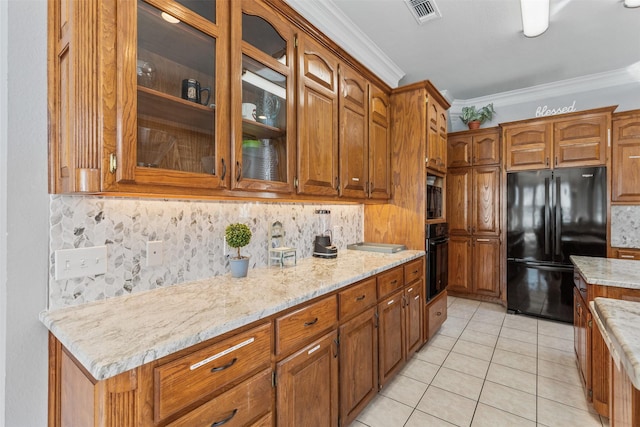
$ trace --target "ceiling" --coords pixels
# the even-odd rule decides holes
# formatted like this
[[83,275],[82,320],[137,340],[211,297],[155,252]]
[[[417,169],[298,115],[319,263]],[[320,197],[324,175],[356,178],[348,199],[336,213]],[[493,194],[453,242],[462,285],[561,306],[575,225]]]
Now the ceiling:
[[[451,100],[464,100],[575,78],[625,69],[639,70],[640,64],[640,8],[624,8],[622,0],[550,0],[550,26],[546,32],[534,39],[523,36],[519,0],[434,0],[443,17],[419,25],[403,0],[290,0],[291,5],[364,64],[377,73],[367,52],[361,46],[373,43],[373,52],[379,47],[377,63],[389,62],[386,67],[397,71],[398,86],[428,79]],[[312,3],[321,4],[321,14],[307,7]],[[356,39],[360,39],[355,48],[346,46]],[[387,79],[391,86],[397,85]]]

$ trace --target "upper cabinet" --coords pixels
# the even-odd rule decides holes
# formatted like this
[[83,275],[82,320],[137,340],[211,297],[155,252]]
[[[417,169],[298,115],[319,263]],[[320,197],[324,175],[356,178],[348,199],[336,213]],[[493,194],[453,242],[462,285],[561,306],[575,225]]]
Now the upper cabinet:
[[459,132],[449,134],[447,141],[448,148],[447,153],[448,167],[462,167],[486,165],[499,165],[501,152],[500,147],[500,138],[499,127],[485,129]]
[[427,98],[427,128],[426,167],[432,171],[444,174],[447,169],[447,109],[435,100]]
[[388,87],[381,83],[381,89],[369,90],[380,81],[329,40],[324,38],[282,0],[241,0],[232,2],[209,0],[154,0],[87,2],[51,0],[49,10],[49,40],[50,188],[51,193],[169,194],[183,196],[296,197],[296,193],[333,200],[339,198],[389,198]]
[[232,46],[231,52],[232,70],[232,88],[232,113],[233,135],[232,188],[242,190],[258,190],[291,193],[294,168],[295,136],[294,91],[295,41],[292,27],[278,15],[258,2],[244,0],[230,3],[232,8]]
[[331,196],[338,195],[339,189],[338,160],[338,58],[309,36],[299,36],[298,41],[298,143],[298,192]]
[[501,124],[505,146],[505,162],[507,171],[546,169],[580,166],[590,166],[605,165],[607,160],[607,148],[610,144],[611,116],[615,106],[558,116]]
[[612,202],[623,203],[636,203],[640,202],[640,110],[635,110],[629,112],[614,114],[613,118],[612,171]]

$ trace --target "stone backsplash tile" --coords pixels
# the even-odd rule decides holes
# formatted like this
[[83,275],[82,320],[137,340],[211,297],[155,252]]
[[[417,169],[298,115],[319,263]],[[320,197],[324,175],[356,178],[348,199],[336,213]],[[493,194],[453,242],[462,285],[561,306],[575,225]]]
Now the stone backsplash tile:
[[615,205],[611,207],[611,246],[623,248],[640,248],[640,205]]
[[[363,206],[355,204],[339,205],[304,203],[218,202],[120,198],[88,196],[51,195],[50,203],[50,240],[49,309],[55,309],[186,282],[229,273],[228,261],[224,257],[224,230],[231,222],[243,222],[249,226],[253,235],[250,244],[242,249],[242,254],[251,256],[250,268],[268,265],[269,227],[275,221],[282,222],[285,233],[284,244],[297,249],[297,258],[311,257],[313,239],[317,232],[317,215],[313,213],[317,208],[330,209],[334,243],[341,250],[346,249],[347,244],[363,240]],[[107,274],[59,281],[54,280],[54,254],[56,250],[92,246],[106,245],[108,254]],[[146,241],[163,240],[163,266],[146,267]]]

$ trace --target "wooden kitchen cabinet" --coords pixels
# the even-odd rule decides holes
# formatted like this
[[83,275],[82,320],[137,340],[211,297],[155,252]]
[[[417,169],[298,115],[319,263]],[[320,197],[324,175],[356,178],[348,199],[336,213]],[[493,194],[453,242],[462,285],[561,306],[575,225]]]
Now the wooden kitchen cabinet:
[[622,366],[615,361],[610,355],[608,361],[611,394],[610,409],[608,414],[609,420],[609,425],[613,427],[631,427],[640,425],[640,391],[634,385]]
[[298,35],[298,92],[299,102],[297,114],[298,120],[298,193],[331,196],[338,196],[339,188],[338,161],[338,59],[325,48],[307,36]]
[[440,173],[446,173],[447,167],[447,121],[446,110],[437,99],[427,96],[427,144],[426,167],[431,170]]
[[640,249],[618,248],[612,248],[614,258],[634,260],[640,260]]
[[496,237],[500,235],[500,206],[501,199],[500,195],[501,169],[497,167],[457,168],[453,168],[448,172],[447,199],[449,205],[447,209],[449,213],[449,226],[450,234],[486,236],[492,236]]
[[339,132],[340,176],[340,195],[361,198],[367,197],[369,174],[369,94],[369,85],[365,78],[348,66],[340,64],[339,93],[340,93],[339,112],[340,121]]
[[[50,193],[112,193],[120,195],[153,194],[222,198],[240,196],[251,198],[296,197],[296,193],[332,199],[339,194],[338,105],[338,63],[350,68],[351,80],[362,80],[379,88],[372,99],[367,89],[360,101],[367,113],[360,125],[368,155],[361,165],[364,172],[360,181],[346,180],[363,186],[357,196],[347,192],[344,197],[382,199],[389,198],[389,131],[387,107],[379,108],[390,88],[317,31],[282,0],[262,0],[178,2],[155,0],[119,3],[115,0],[93,3],[53,0],[49,8],[49,55],[50,173]],[[179,19],[175,25],[161,18],[161,12]],[[379,114],[369,117],[370,102]],[[370,119],[376,124],[369,136]],[[355,132],[352,122],[345,129]],[[243,103],[248,111],[243,118]]]
[[338,362],[337,331],[334,330],[307,345],[277,364],[276,372],[277,376],[277,397],[276,401],[277,409],[277,427],[293,427],[306,425],[313,426],[338,426]]
[[445,290],[438,295],[427,304],[425,313],[426,323],[425,341],[427,341],[433,337],[447,318],[447,291]]
[[480,237],[456,236],[452,235],[449,240],[448,257],[448,281],[448,292],[457,295],[469,297],[490,297],[495,299],[500,297],[500,239],[493,237]]
[[[230,3],[231,7],[232,48],[231,53],[231,74],[241,78],[232,80],[234,84],[231,88],[231,120],[234,131],[232,145],[234,160],[231,165],[231,187],[238,190],[261,191],[288,193],[292,192],[295,167],[295,54],[294,30],[291,24],[270,8],[254,0],[244,0]],[[246,112],[247,106],[255,111]]]
[[[446,134],[440,134],[436,138],[434,133],[435,129],[446,130],[446,121],[442,118],[442,126],[438,126],[438,118],[435,119],[435,125],[428,131],[434,113],[444,117],[449,106],[446,100],[429,81],[423,81],[395,89],[391,92],[390,102],[391,158],[391,191],[392,197],[388,204],[365,204],[364,241],[405,244],[409,249],[425,250],[425,237],[423,231],[427,222],[445,222],[447,213],[443,203],[443,218],[427,220],[426,194],[427,190],[427,174],[433,175],[442,187],[446,188],[446,174],[435,170],[437,163],[434,159],[439,156],[427,154],[433,144],[445,142],[442,149],[446,149]],[[446,159],[441,156],[441,161],[446,169]],[[431,168],[427,165],[432,158]]]
[[500,133],[498,127],[492,128],[451,133],[447,137],[447,151],[448,167],[464,167],[486,165],[499,165],[501,158]]
[[591,362],[590,358],[591,336],[590,330],[591,314],[590,310],[586,304],[577,285],[573,290],[574,296],[574,347],[584,389],[591,390]]
[[390,149],[390,104],[389,95],[376,85],[370,83],[369,90],[369,144],[368,157],[369,165],[368,170],[369,176],[367,189],[368,197],[372,199],[378,199],[385,200],[391,198],[391,192],[390,188],[391,182]]
[[611,114],[616,107],[606,107],[598,109],[560,115],[501,124],[505,149],[505,166],[507,171],[546,169],[605,165],[607,161],[607,149],[610,145]]
[[396,292],[384,299],[378,304],[379,326],[379,381],[380,387],[384,386],[402,367],[404,362],[406,329],[404,325],[404,292],[401,290]]
[[636,203],[640,202],[640,109],[628,112],[613,114],[612,151],[612,190],[611,201],[621,203]]

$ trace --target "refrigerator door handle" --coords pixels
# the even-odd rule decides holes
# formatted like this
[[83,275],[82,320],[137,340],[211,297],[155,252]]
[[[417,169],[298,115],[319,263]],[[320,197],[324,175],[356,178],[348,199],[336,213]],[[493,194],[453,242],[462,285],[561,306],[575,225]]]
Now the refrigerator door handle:
[[544,224],[544,251],[545,255],[550,255],[550,226],[551,220],[550,203],[550,178],[545,178],[545,208],[544,215],[545,213]]
[[561,233],[562,219],[561,196],[561,180],[560,176],[556,176],[555,179],[555,228],[554,232],[555,240],[555,255],[560,257],[561,253]]

